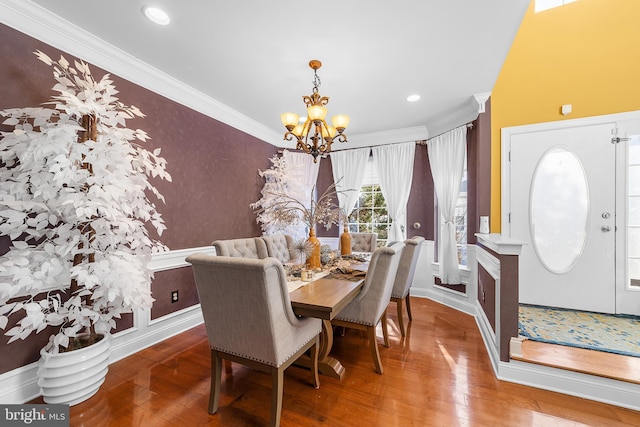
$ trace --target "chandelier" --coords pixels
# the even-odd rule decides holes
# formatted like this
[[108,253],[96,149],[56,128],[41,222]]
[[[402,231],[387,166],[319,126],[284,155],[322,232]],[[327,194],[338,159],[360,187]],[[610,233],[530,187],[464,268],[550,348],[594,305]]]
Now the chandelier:
[[343,133],[349,123],[349,115],[337,115],[332,118],[332,126],[328,125],[325,120],[328,111],[326,107],[330,97],[321,97],[317,90],[321,83],[317,73],[322,64],[317,60],[311,60],[308,65],[314,70],[313,93],[309,96],[303,96],[303,100],[307,107],[307,117],[303,124],[299,122],[300,117],[297,113],[287,112],[281,114],[281,120],[287,131],[284,135],[284,139],[290,141],[295,138],[297,142],[296,148],[312,155],[316,163],[318,156],[331,151],[331,144],[336,140],[340,142],[347,142],[347,136]]

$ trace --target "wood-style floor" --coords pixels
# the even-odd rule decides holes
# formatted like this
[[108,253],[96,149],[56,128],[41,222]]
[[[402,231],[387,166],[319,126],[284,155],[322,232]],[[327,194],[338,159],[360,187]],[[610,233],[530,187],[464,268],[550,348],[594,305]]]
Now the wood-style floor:
[[[399,335],[393,303],[389,310],[391,348],[380,347],[384,375],[376,374],[366,338],[357,331],[347,330],[344,336],[337,334],[332,353],[347,368],[343,381],[322,376],[320,390],[313,389],[309,372],[301,368],[291,367],[285,373],[282,426],[546,426],[640,426],[640,412],[498,380],[494,376],[482,338],[472,317],[426,299],[412,298],[413,319],[406,339]],[[93,398],[70,408],[71,426],[262,426],[268,423],[271,376],[239,365],[224,362],[219,413],[212,415],[207,414],[210,373],[209,351],[204,326],[199,326],[111,365],[105,384]]]
[[605,352],[537,342],[530,340],[525,340],[522,344],[522,357],[514,357],[514,359],[567,370],[599,376],[632,383],[640,384],[640,358],[609,353]]

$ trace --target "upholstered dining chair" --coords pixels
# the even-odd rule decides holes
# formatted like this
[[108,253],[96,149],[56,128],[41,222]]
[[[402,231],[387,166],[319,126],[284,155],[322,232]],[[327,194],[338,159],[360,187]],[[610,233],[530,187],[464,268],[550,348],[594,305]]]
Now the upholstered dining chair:
[[422,244],[425,239],[419,235],[410,239],[405,240],[405,246],[400,257],[399,263],[391,295],[391,301],[396,303],[399,328],[402,336],[406,336],[406,328],[404,324],[402,307],[404,300],[409,320],[410,322],[412,319],[409,294]]
[[377,233],[351,233],[352,251],[355,252],[374,252],[377,248]]
[[237,257],[256,259],[262,259],[268,257],[267,247],[263,239],[259,237],[253,237],[251,238],[245,238],[225,240],[217,240],[212,243],[216,251],[216,255],[222,256]]
[[291,250],[295,244],[292,236],[283,234],[272,234],[274,235],[263,236],[262,238],[266,245],[268,256],[276,258],[283,264],[292,260]]
[[185,259],[192,267],[211,351],[211,386],[208,412],[213,414],[217,411],[221,384],[221,361],[224,359],[270,373],[272,378],[272,389],[270,426],[278,426],[282,408],[283,380],[284,370],[309,349],[313,386],[319,388],[318,367],[319,335],[321,331],[321,320],[314,318],[298,318],[293,312],[290,301],[283,266],[276,258],[269,258],[258,260],[254,259],[194,254]]
[[332,325],[362,330],[366,331],[376,372],[382,374],[383,368],[381,363],[376,334],[376,327],[381,321],[385,348],[389,346],[387,326],[386,311],[389,304],[392,289],[398,266],[400,255],[405,245],[403,241],[388,247],[378,248],[373,252],[366,275],[365,282],[359,295],[335,316],[332,321]]

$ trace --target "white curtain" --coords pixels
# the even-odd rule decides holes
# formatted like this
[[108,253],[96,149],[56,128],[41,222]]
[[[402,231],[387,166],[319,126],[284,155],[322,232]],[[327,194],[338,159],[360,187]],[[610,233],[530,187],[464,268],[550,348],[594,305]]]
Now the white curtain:
[[428,152],[440,214],[440,232],[438,238],[438,256],[441,273],[441,280],[443,284],[460,284],[460,279],[456,243],[454,216],[462,178],[466,145],[466,135],[467,127],[464,125],[428,140],[427,145]]
[[406,207],[411,188],[415,153],[415,142],[408,142],[404,143],[372,147],[374,161],[381,188],[392,223],[391,227],[388,232],[388,242],[399,241],[404,241],[406,237],[406,219]]
[[288,165],[299,173],[302,178],[302,183],[308,194],[316,183],[318,174],[321,157],[318,157],[317,163],[314,163],[312,156],[306,153],[292,152],[284,150],[283,155]]
[[[321,157],[318,157],[318,162],[314,164],[313,157],[309,154],[284,150],[282,155],[286,161],[287,167],[290,171],[289,176],[293,179],[300,179],[300,188],[295,190],[304,198],[301,200],[308,208],[311,202],[310,196],[314,186],[316,185]],[[304,224],[301,223],[287,228],[287,233],[297,240],[306,238],[309,235]]]
[[336,184],[336,191],[355,190],[337,194],[339,206],[344,209],[348,216],[355,206],[358,199],[364,176],[366,166],[369,156],[370,148],[362,148],[349,150],[331,151],[331,160],[333,177]]

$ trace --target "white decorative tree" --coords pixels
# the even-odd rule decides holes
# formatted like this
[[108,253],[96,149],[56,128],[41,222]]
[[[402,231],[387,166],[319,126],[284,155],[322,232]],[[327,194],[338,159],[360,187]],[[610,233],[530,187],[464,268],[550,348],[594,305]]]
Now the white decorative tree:
[[150,307],[153,301],[150,290],[151,272],[147,266],[152,252],[167,250],[164,245],[151,239],[144,224],[149,221],[160,235],[165,227],[160,214],[146,196],[148,191],[164,202],[164,198],[149,181],[150,176],[171,181],[159,148],[150,152],[138,144],[149,138],[143,130],[126,128],[125,120],[144,116],[136,107],[123,105],[115,96],[117,92],[108,74],[95,81],[86,62],[76,61],[73,68],[62,56],[57,62],[38,50],[37,58],[51,67],[57,84],[53,87],[52,108],[19,108],[0,111],[0,115],[6,117],[3,124],[14,127],[12,132],[3,132],[0,141],[0,235],[9,236],[12,243],[9,251],[0,257],[0,327],[5,329],[10,316],[20,317],[17,325],[5,333],[11,337],[9,342],[24,338],[49,326],[60,327],[51,338],[53,352],[62,351],[83,335],[109,332],[121,314],[136,308]]
[[272,168],[262,171],[258,171],[259,175],[265,179],[265,185],[261,191],[262,197],[256,202],[249,206],[254,209],[258,209],[257,214],[257,222],[260,223],[264,234],[269,235],[277,233],[282,233],[290,235],[295,239],[305,239],[308,235],[308,229],[306,230],[300,225],[300,221],[293,221],[287,224],[276,220],[273,214],[274,212],[270,207],[284,200],[285,195],[295,199],[303,201],[306,203],[309,198],[302,183],[302,171],[298,170],[287,162],[285,156],[275,155],[269,159],[272,164]]

